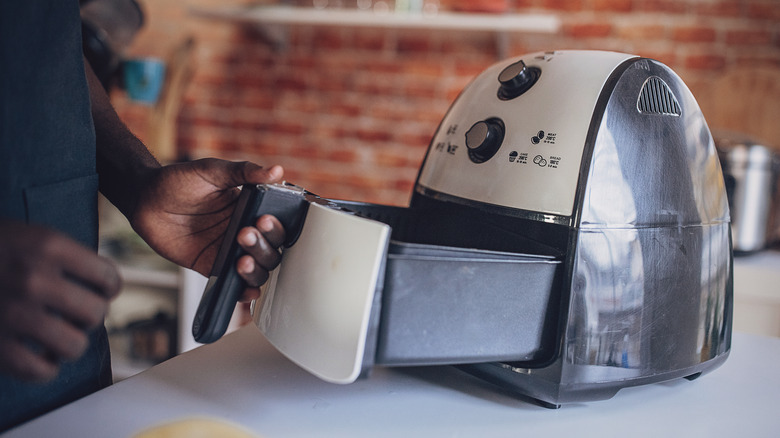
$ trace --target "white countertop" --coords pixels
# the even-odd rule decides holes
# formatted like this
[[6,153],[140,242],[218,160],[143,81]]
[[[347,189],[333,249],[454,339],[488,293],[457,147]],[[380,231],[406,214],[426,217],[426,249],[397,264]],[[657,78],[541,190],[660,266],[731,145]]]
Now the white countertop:
[[395,369],[376,368],[369,379],[343,386],[323,382],[296,367],[271,347],[256,328],[249,325],[212,344],[191,351],[6,433],[3,437],[128,437],[151,425],[179,419],[206,416],[236,423],[255,432],[260,437],[502,437],[537,436],[662,437],[780,437],[780,375],[780,338],[734,333],[731,356],[721,367],[695,381],[679,380],[622,390],[611,400],[565,405],[560,410],[550,410],[528,403],[451,367]]
[[747,333],[770,335],[780,337],[780,251],[772,250],[748,255],[734,257],[734,330]]
[[734,290],[739,294],[746,294],[765,297],[780,302],[780,252],[767,250],[753,254],[739,256],[734,258]]

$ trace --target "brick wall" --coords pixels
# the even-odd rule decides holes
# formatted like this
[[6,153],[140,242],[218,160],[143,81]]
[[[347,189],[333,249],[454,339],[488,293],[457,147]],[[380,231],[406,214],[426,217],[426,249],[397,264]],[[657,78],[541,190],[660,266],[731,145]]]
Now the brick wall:
[[[192,7],[217,7],[248,2],[215,0],[142,0],[149,20],[130,51],[129,56],[165,56],[188,35],[195,36],[194,76],[185,93],[177,127],[179,152],[193,158],[213,156],[285,166],[287,179],[325,196],[402,205],[407,202],[418,169],[430,139],[453,99],[471,78],[499,59],[497,37],[489,32],[466,32],[324,27],[290,27],[287,47],[278,50],[250,27],[196,17],[189,12]],[[595,49],[623,51],[658,59],[677,71],[697,95],[711,93],[709,86],[718,76],[738,66],[760,66],[772,70],[780,70],[780,0],[491,0],[484,1],[441,0],[441,9],[465,9],[476,7],[502,7],[513,12],[553,13],[562,19],[562,29],[555,35],[508,33],[508,56],[553,49]],[[119,112],[143,140],[147,135],[151,109],[127,101],[121,92],[112,96]]]

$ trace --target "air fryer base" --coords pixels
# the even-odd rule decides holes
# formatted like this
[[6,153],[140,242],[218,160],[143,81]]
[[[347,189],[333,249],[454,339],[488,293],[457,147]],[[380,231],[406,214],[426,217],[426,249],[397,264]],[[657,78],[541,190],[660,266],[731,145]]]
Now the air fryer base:
[[723,364],[729,356],[729,350],[723,354],[694,366],[649,376],[632,379],[607,381],[594,383],[563,383],[537,378],[525,370],[521,371],[506,364],[496,363],[459,365],[457,368],[465,372],[511,392],[521,398],[526,398],[543,407],[556,410],[566,403],[586,402],[606,400],[615,396],[621,389],[649,384],[669,381],[682,378],[689,380],[694,380],[714,370]]

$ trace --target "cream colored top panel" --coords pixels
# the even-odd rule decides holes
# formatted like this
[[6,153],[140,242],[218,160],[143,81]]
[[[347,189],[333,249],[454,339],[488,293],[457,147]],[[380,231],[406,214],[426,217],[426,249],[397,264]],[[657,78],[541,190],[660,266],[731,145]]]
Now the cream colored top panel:
[[[564,51],[532,54],[504,61],[487,69],[467,87],[446,116],[433,140],[418,182],[423,187],[458,197],[507,207],[563,216],[571,216],[586,136],[596,103],[604,84],[616,67],[634,56],[611,52],[581,51]],[[464,135],[476,123],[490,118],[500,118],[505,126],[505,137],[496,155],[481,164],[470,161]],[[538,81],[525,93],[511,100],[502,100],[497,97],[499,86],[498,76],[504,68],[522,59],[530,67],[542,69]]]

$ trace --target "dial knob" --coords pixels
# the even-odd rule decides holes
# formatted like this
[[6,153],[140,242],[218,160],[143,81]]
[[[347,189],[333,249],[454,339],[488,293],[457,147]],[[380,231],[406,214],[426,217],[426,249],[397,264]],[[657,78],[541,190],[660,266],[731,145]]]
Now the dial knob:
[[505,130],[504,124],[499,118],[490,118],[476,123],[465,133],[465,140],[468,151],[469,158],[476,163],[481,163],[486,161],[494,156],[503,142]]
[[507,100],[515,98],[524,93],[533,86],[541,74],[541,70],[537,67],[529,67],[521,60],[508,66],[499,74],[498,79],[501,85],[498,92],[498,97],[503,100]]

